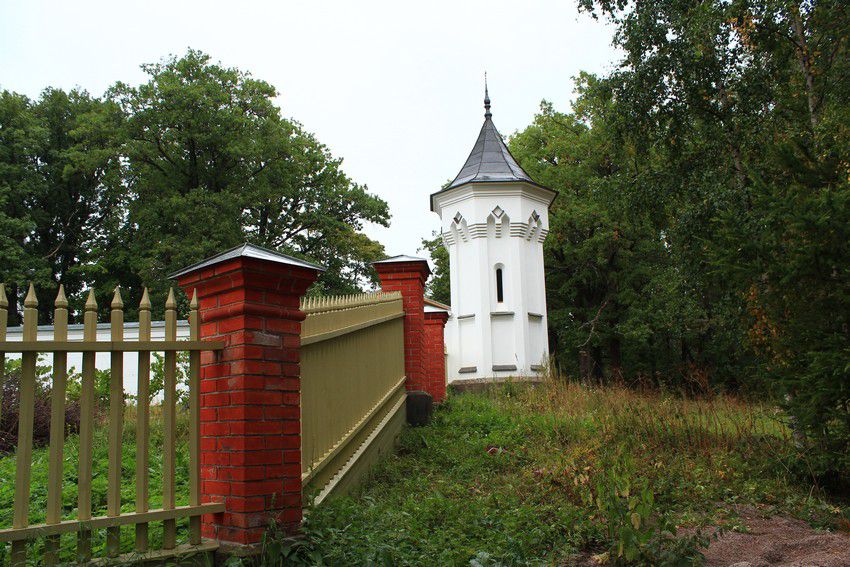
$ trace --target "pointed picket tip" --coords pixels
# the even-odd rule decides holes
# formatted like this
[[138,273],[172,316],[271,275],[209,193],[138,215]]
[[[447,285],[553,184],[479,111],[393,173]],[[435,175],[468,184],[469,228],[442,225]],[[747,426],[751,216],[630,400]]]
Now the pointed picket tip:
[[197,293],[197,289],[194,289],[192,297],[190,301],[190,307],[193,311],[194,310],[198,309],[199,305],[198,295]]
[[98,307],[93,288],[90,288],[88,296],[85,305],[85,311],[97,311]]
[[124,305],[123,302],[120,291],[120,286],[116,286],[112,302],[111,303],[111,309],[122,309]]
[[0,309],[4,309],[8,308],[8,300],[5,291],[5,284],[0,282]]
[[34,286],[32,281],[29,286],[28,292],[25,298],[24,303],[25,308],[37,308],[38,303]]
[[64,285],[60,284],[57,296],[54,304],[56,308],[62,308],[67,309],[68,305],[68,301],[64,289]]
[[165,305],[165,309],[176,309],[176,305],[177,306],[173,288],[170,288]]
[[150,311],[152,307],[151,302],[149,298],[148,288],[146,286],[143,291],[143,294],[139,305],[139,309],[142,310]]

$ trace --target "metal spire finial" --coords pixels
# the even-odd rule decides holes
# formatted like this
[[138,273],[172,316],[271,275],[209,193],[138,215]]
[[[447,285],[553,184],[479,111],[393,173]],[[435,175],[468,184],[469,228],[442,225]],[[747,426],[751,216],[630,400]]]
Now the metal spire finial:
[[487,74],[485,70],[485,96],[484,100],[485,114],[485,119],[489,119],[492,115],[490,108],[490,100],[488,91],[487,78]]

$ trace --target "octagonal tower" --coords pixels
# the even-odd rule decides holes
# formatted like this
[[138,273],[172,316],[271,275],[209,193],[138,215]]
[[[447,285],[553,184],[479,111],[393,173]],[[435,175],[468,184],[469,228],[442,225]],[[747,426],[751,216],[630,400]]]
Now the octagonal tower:
[[449,251],[452,314],[446,325],[447,373],[450,381],[476,379],[537,376],[543,369],[548,355],[547,322],[543,254],[543,244],[549,229],[548,216],[549,208],[557,193],[533,181],[512,156],[493,123],[489,96],[485,85],[485,120],[472,151],[455,179],[444,189],[431,195],[431,209],[441,217],[443,243]]

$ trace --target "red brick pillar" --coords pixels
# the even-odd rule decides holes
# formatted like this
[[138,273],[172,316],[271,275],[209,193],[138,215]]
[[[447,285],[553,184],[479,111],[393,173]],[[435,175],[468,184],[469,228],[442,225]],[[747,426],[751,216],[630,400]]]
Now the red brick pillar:
[[446,395],[446,376],[444,328],[449,315],[447,311],[430,306],[426,306],[425,319],[425,334],[424,338],[425,344],[425,363],[426,381],[428,389],[436,403],[444,402]]
[[229,544],[248,545],[259,542],[269,521],[273,520],[295,531],[302,520],[299,353],[301,321],[306,317],[299,309],[300,298],[322,268],[278,253],[250,245],[244,245],[174,274],[183,290],[190,296],[196,289],[200,302],[201,338],[225,341],[224,351],[203,353],[201,375],[201,491],[204,502],[223,501],[227,507],[225,513],[204,516],[202,527],[203,535]]
[[404,326],[404,335],[406,386],[407,391],[425,391],[432,395],[427,386],[424,357],[424,295],[425,283],[430,272],[426,259],[407,256],[398,256],[372,263],[380,278],[383,291],[401,291],[405,313]]

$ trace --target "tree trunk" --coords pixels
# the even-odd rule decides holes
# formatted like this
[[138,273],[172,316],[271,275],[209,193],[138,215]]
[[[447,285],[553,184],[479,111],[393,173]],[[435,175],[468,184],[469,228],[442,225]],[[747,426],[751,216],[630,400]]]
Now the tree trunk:
[[260,215],[258,231],[258,235],[262,241],[266,244],[265,240],[266,238],[269,221],[269,207],[265,205],[260,208]]
[[579,353],[579,367],[580,379],[582,383],[586,384],[590,384],[591,368],[591,363],[590,359],[589,354],[586,350],[580,350]]
[[[743,163],[742,153],[738,141],[740,139],[738,129],[734,124],[730,127],[724,123],[724,127],[727,131],[728,144],[732,153],[734,167],[735,169],[735,177],[739,190],[744,188],[746,181],[746,172]],[[724,84],[721,82],[718,88],[719,97],[724,110],[731,113],[731,104]]]
[[622,381],[623,377],[621,355],[621,340],[617,337],[612,337],[609,342],[609,351],[611,371],[611,378],[615,381]]
[[596,383],[600,386],[604,384],[604,366],[602,362],[602,350],[598,347],[593,347],[591,351],[592,370]]
[[813,65],[805,31],[805,26],[799,4],[793,4],[790,9],[791,11],[791,22],[797,45],[797,55],[801,70],[805,80],[806,90],[806,94],[812,129],[816,129],[818,122],[819,107],[815,93]]
[[200,183],[199,179],[198,162],[197,147],[194,138],[189,138],[189,145],[190,170],[189,175],[189,189],[194,189],[199,187]]

